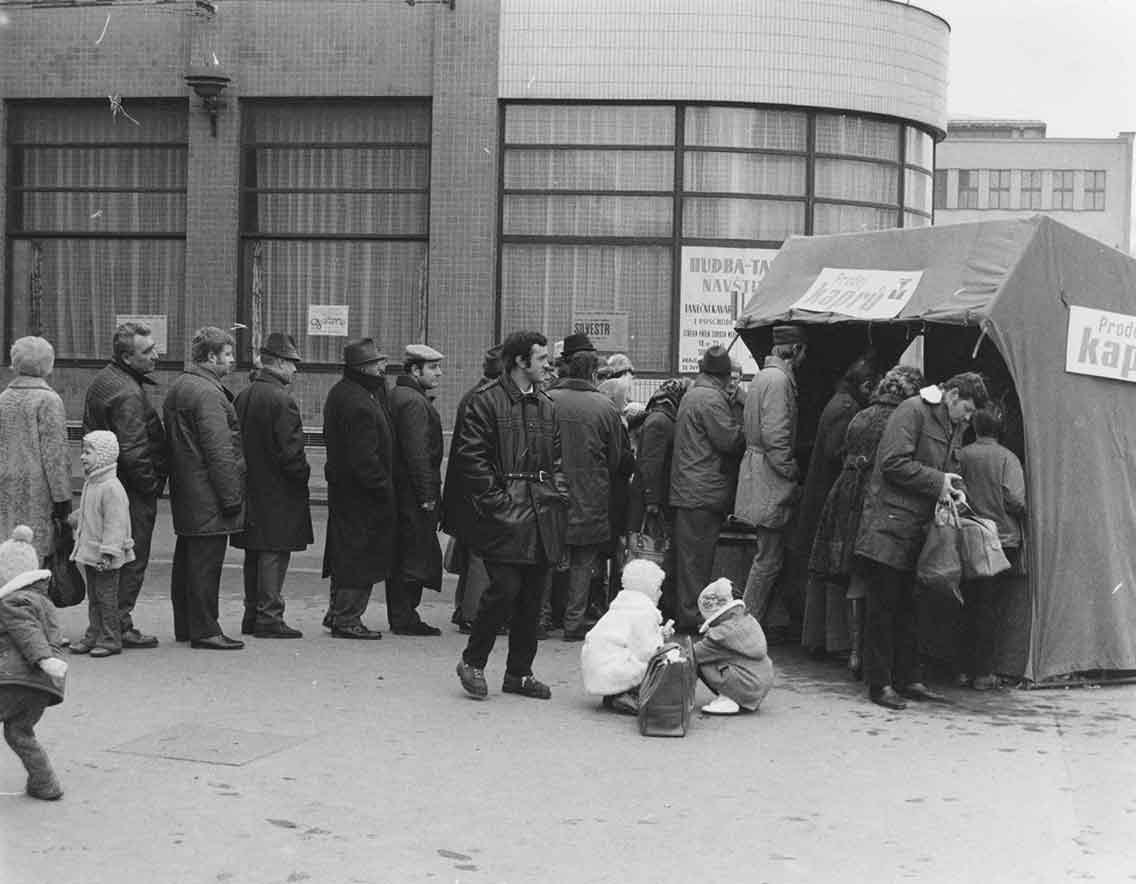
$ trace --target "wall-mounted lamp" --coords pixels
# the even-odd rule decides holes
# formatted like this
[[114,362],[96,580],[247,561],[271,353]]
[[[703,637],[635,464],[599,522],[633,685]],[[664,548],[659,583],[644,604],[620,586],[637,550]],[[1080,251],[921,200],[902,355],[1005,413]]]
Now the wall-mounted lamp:
[[212,137],[217,137],[217,119],[219,110],[223,105],[220,99],[221,93],[231,83],[231,79],[217,69],[211,69],[191,72],[184,77],[185,81],[202,100],[202,105],[210,117]]

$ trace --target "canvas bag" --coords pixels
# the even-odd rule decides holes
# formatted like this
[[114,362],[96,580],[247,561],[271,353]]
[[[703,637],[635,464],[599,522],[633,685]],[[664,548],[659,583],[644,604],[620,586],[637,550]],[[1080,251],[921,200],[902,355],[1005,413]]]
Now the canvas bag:
[[935,512],[916,565],[916,580],[928,589],[942,595],[951,595],[962,604],[959,586],[963,573],[961,557],[960,518],[954,503],[941,501],[936,504]]
[[990,519],[976,515],[970,508],[966,506],[965,511],[958,513],[958,518],[960,545],[959,551],[961,560],[963,579],[983,579],[993,577],[1010,569],[1011,564],[1002,548],[996,523]]
[[694,702],[696,675],[692,656],[688,648],[678,642],[668,642],[661,646],[650,659],[646,673],[640,686],[638,720],[640,733],[645,736],[683,737],[688,729]]

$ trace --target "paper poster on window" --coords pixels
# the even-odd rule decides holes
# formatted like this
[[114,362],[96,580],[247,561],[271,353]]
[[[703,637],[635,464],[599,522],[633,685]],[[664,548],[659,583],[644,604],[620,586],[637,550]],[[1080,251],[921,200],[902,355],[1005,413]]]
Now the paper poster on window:
[[168,351],[168,326],[167,315],[161,314],[148,315],[140,314],[120,314],[115,317],[116,325],[120,325],[126,322],[135,322],[149,326],[155,345],[156,352],[160,355],[165,355]]
[[572,315],[573,332],[586,334],[597,351],[614,353],[627,350],[629,345],[629,314],[625,312],[578,312]]
[[334,336],[347,337],[348,331],[349,305],[309,305],[308,310],[307,332],[308,336]]
[[1066,371],[1136,383],[1136,316],[1070,305],[1067,336]]
[[914,295],[922,276],[922,271],[893,271],[870,269],[823,268],[810,287],[791,308],[813,312],[836,313],[862,319],[889,319],[898,315]]
[[741,339],[736,341],[735,325],[738,318],[751,301],[778,250],[691,246],[683,246],[682,251],[682,265],[680,298],[681,315],[679,331],[679,371],[683,373],[697,373],[699,358],[706,349],[715,344],[731,347],[731,356],[740,360],[745,375],[755,374],[759,367]]

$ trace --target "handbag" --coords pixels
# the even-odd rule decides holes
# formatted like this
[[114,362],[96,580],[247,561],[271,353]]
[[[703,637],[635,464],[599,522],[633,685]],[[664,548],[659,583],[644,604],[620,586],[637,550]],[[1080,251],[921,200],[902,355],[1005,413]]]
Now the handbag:
[[960,518],[954,501],[940,502],[936,504],[935,513],[916,564],[916,580],[927,589],[943,595],[951,595],[962,604],[959,585],[963,575],[961,556]]
[[648,514],[644,514],[640,529],[636,531],[630,531],[625,534],[623,539],[621,560],[624,566],[633,559],[645,559],[653,562],[666,572],[672,551],[671,541],[664,530],[660,529],[657,533],[653,534],[647,531]]
[[75,606],[83,601],[86,595],[86,585],[81,569],[70,557],[74,547],[74,535],[70,524],[61,520],[56,522],[56,547],[47,564],[52,575],[48,595],[53,604],[58,608]]
[[660,736],[683,737],[688,729],[693,705],[697,677],[689,647],[677,642],[669,642],[660,647],[652,656],[639,689],[638,723],[642,736]]
[[978,516],[967,506],[964,512],[958,513],[958,522],[960,534],[960,554],[963,578],[968,580],[990,578],[1009,570],[1011,565],[1002,548],[996,523],[990,519]]

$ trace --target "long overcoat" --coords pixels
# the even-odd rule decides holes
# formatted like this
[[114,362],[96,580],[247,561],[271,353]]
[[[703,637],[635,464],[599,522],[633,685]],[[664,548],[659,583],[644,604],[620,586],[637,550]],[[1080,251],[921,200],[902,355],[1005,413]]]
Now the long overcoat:
[[639,531],[643,525],[646,507],[650,505],[658,506],[665,512],[668,507],[670,498],[670,482],[677,412],[675,404],[667,399],[648,405],[649,410],[642,425],[635,474],[631,480],[630,501],[626,530]]
[[170,495],[174,529],[178,535],[195,536],[234,534],[243,529],[245,516],[246,466],[232,394],[213,373],[195,363],[174,380],[164,401],[163,420],[167,434],[170,472]]
[[60,397],[41,377],[16,376],[0,395],[0,537],[8,537],[15,526],[22,524],[31,528],[34,536],[33,545],[41,559],[54,552],[53,504],[72,500],[71,464],[67,441],[64,405]]
[[[437,534],[441,505],[441,465],[443,457],[443,436],[440,415],[418,381],[409,375],[400,375],[389,395],[390,409],[395,429],[396,457],[395,485],[398,501],[398,570],[404,578],[417,581],[427,588],[440,590],[442,577],[442,553]],[[433,510],[424,510],[422,504],[433,504]]]
[[892,413],[884,430],[866,494],[855,550],[856,555],[904,571],[914,571],[946,472],[959,472],[958,452],[965,424],[952,425],[945,403],[931,404],[918,395],[906,399]]
[[332,577],[343,587],[362,588],[387,579],[391,573],[395,556],[397,503],[392,470],[394,463],[394,436],[386,399],[385,380],[347,371],[329,392],[324,409],[324,433],[326,448],[325,474],[328,484],[328,512],[327,535],[323,564],[323,577]]
[[469,401],[475,393],[493,382],[493,378],[483,377],[476,385],[468,390],[459,401],[455,414],[455,419],[451,439],[451,448],[446,471],[442,496],[441,529],[458,541],[465,544],[466,538],[462,535],[463,527],[473,524],[477,516],[465,487],[459,470],[455,467],[454,450],[456,441],[460,438]]
[[768,356],[762,371],[758,373],[746,394],[744,410],[746,449],[740,465],[734,511],[738,518],[750,524],[770,529],[782,529],[791,517],[798,494],[799,467],[795,458],[798,419],[797,386],[794,371],[790,363],[775,356]]
[[259,371],[248,387],[237,395],[235,404],[248,471],[247,514],[245,531],[233,537],[232,546],[252,550],[297,551],[305,549],[314,540],[309,500],[310,467],[306,456],[302,422],[299,410],[283,379],[266,368]]
[[701,373],[680,402],[676,422],[670,479],[670,506],[678,508],[708,510],[725,514],[732,512],[739,459],[745,447],[745,437],[731,410],[727,395],[721,382]]
[[150,499],[157,498],[164,488],[168,471],[165,432],[160,419],[146,392],[146,386],[157,386],[152,379],[116,362],[112,362],[99,371],[92,380],[85,397],[83,435],[94,430],[107,430],[115,433],[119,446],[117,474],[128,494]]

